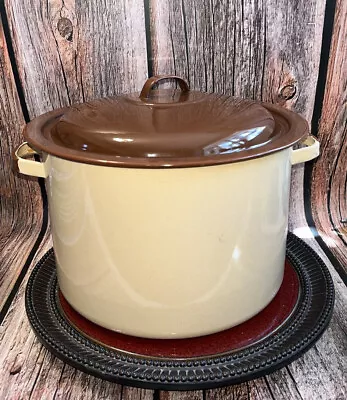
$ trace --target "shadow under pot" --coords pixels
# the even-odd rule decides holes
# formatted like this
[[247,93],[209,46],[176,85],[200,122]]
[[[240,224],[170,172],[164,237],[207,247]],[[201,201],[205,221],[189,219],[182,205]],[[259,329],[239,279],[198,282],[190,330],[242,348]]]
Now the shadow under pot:
[[[60,290],[71,306],[86,318],[106,328],[125,334],[149,338],[184,338],[205,335],[230,328],[254,316],[270,303],[282,283],[286,244],[291,165],[314,159],[319,153],[319,144],[308,132],[308,123],[297,114],[275,105],[240,99],[220,94],[210,94],[191,90],[183,79],[174,76],[150,77],[141,92],[100,99],[47,113],[31,121],[24,130],[26,141],[16,150],[15,159],[21,173],[45,178]],[[163,89],[160,85],[166,79],[178,84],[176,89]],[[35,153],[41,154],[41,162],[27,158]],[[292,146],[301,141],[305,146],[294,151]]]

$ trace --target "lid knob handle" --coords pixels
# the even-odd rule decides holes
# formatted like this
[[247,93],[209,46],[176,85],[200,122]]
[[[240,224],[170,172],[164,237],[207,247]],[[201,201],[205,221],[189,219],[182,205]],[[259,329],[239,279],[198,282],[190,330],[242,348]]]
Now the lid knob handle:
[[175,80],[179,85],[183,93],[184,92],[188,92],[189,90],[189,86],[187,82],[183,79],[177,76],[171,75],[163,75],[161,76],[154,76],[148,79],[147,80],[144,85],[141,92],[139,97],[142,99],[148,99],[150,95],[150,93],[154,86],[161,81],[168,80]]

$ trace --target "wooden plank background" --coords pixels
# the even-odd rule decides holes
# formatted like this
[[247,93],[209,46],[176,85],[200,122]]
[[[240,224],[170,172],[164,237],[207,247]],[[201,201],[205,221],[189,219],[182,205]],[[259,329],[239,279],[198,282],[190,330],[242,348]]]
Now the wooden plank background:
[[336,9],[334,30],[332,38],[325,92],[322,108],[322,113],[319,128],[318,137],[321,143],[321,156],[314,165],[311,198],[312,211],[316,227],[322,238],[333,254],[340,262],[343,269],[347,272],[347,236],[347,139],[347,39],[347,2],[343,0],[338,0]]
[[32,250],[36,251],[35,245],[40,233],[43,222],[42,197],[38,183],[33,179],[27,179],[14,175],[11,171],[11,154],[14,148],[21,143],[20,133],[25,123],[16,88],[3,29],[0,20],[0,137],[1,141],[0,154],[1,169],[0,174],[0,221],[1,225],[0,234],[0,311],[2,310],[16,283],[22,270],[30,260]]
[[[85,2],[72,0],[27,1],[7,0],[0,7],[3,27],[0,31],[0,157],[1,161],[0,182],[0,306],[2,323],[0,330],[0,399],[7,399],[160,399],[343,399],[347,397],[346,382],[344,378],[347,327],[344,315],[347,303],[346,276],[346,179],[347,155],[346,134],[347,6],[345,1],[329,2],[325,0],[255,0],[251,2],[211,0],[105,0]],[[17,176],[10,171],[11,152],[21,141],[21,130],[27,120],[52,109],[101,96],[139,90],[147,76],[161,73],[175,73],[186,78],[194,89],[220,92],[276,103],[301,113],[310,121],[320,121],[317,133],[322,143],[322,155],[317,162],[293,168],[290,229],[303,238],[319,253],[331,271],[336,286],[336,307],[330,327],[317,344],[301,358],[286,368],[261,379],[223,389],[191,392],[164,392],[128,388],[102,381],[75,370],[50,355],[36,340],[29,326],[24,309],[24,295],[25,283],[34,264],[51,245],[45,203],[39,186],[35,180]]]

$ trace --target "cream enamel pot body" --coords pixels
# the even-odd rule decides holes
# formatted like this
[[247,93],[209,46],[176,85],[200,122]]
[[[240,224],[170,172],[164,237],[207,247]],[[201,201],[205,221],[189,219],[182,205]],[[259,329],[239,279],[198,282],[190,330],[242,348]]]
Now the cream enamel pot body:
[[129,335],[151,338],[183,338],[210,334],[235,326],[250,318],[266,307],[276,294],[283,279],[287,229],[291,165],[315,158],[319,152],[319,143],[310,135],[305,141],[306,147],[295,150],[289,147],[253,159],[215,165],[172,168],[113,167],[73,161],[41,151],[42,163],[24,158],[35,152],[26,142],[15,152],[20,173],[46,178],[47,192],[59,286],[64,296],[77,311],[88,319],[106,328]]

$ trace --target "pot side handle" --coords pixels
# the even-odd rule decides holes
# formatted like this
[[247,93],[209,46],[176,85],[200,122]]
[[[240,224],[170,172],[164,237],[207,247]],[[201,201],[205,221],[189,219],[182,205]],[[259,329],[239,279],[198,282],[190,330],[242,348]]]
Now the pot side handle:
[[308,136],[305,140],[301,142],[302,144],[306,145],[306,147],[300,148],[292,151],[291,158],[291,164],[293,165],[311,160],[317,157],[320,153],[320,144],[316,138],[312,136]]
[[45,163],[33,160],[26,159],[29,157],[32,157],[33,155],[38,154],[35,150],[31,148],[27,142],[23,142],[17,149],[13,154],[14,168],[19,173],[31,176],[46,178],[48,175]]

